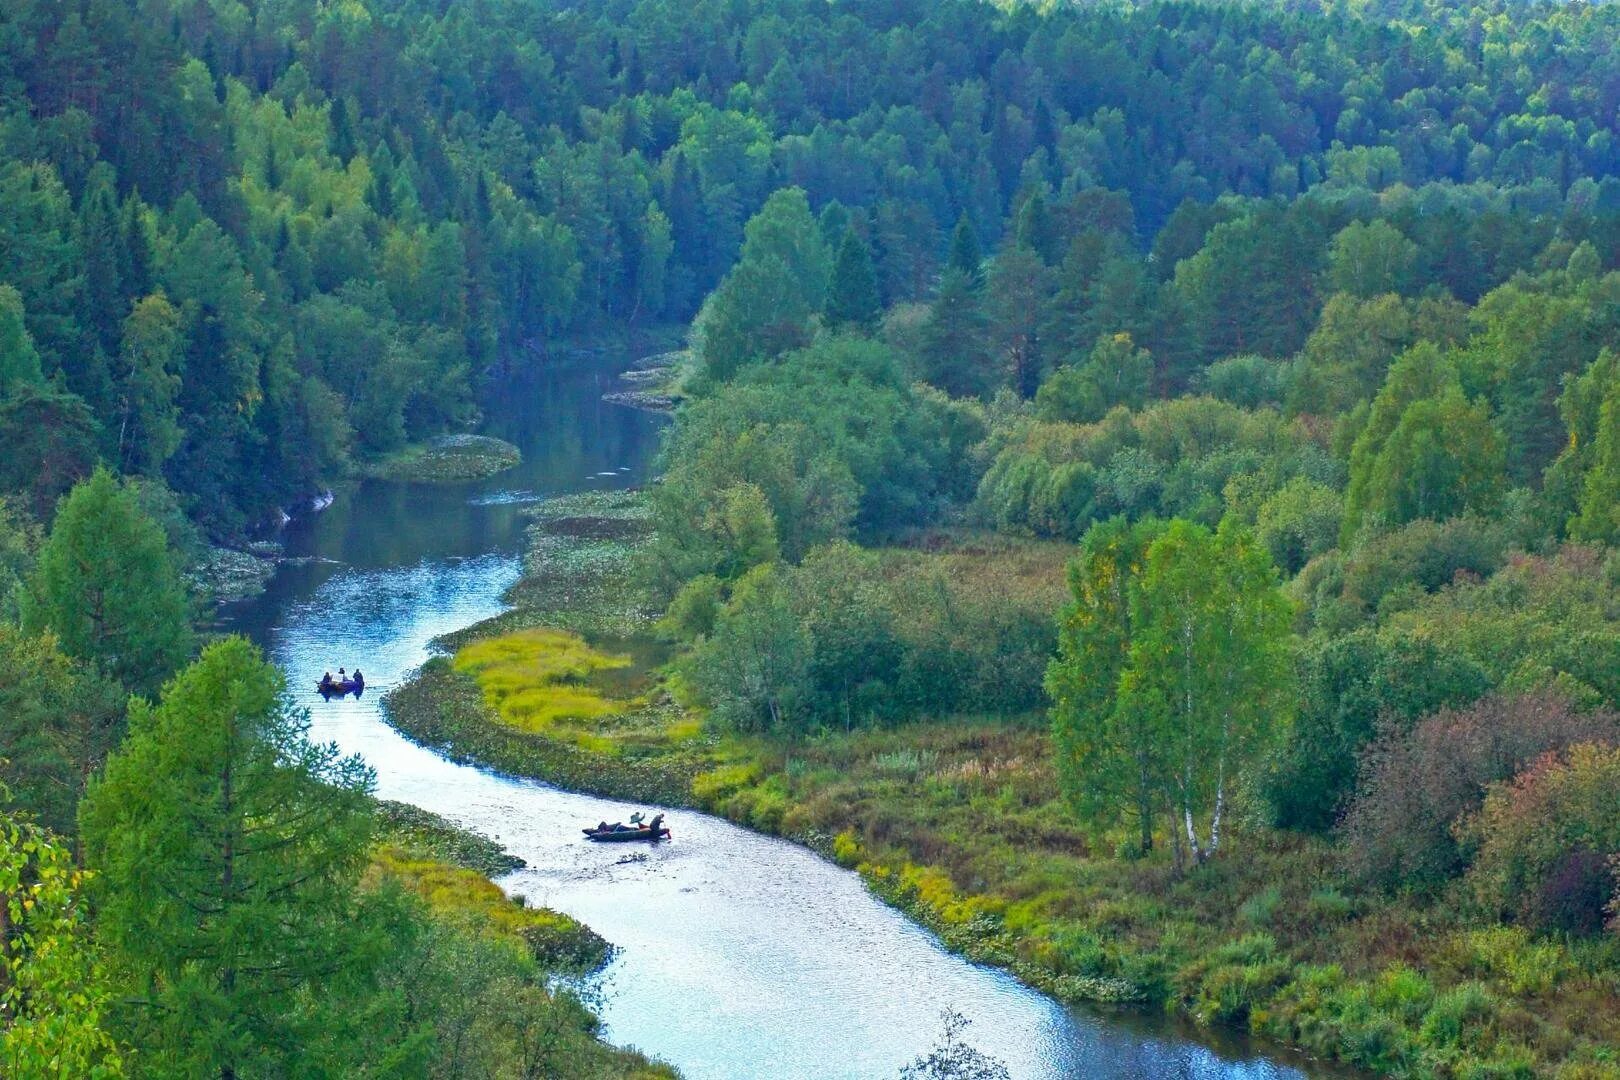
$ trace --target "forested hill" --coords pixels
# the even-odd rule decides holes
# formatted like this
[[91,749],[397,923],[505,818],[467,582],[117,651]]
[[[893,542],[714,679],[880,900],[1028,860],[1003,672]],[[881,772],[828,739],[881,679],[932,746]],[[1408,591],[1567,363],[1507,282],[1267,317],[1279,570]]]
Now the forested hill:
[[[1241,213],[1221,195],[1288,201],[1311,191],[1332,208],[1283,230],[1298,238],[1381,207],[1420,248],[1423,275],[1467,302],[1536,260],[1555,232],[1613,253],[1620,207],[1614,123],[1620,99],[1620,14],[1613,6],[1403,5],[1394,13],[1181,4],[1042,11],[947,0],[615,2],[564,7],[519,0],[13,0],[0,8],[0,482],[39,519],[95,461],[166,482],[190,515],[228,539],[365,457],[464,423],[490,369],[535,361],[523,346],[609,322],[685,319],[737,258],[745,223],[775,188],[799,185],[815,208],[856,207],[887,304],[930,294],[957,221],[991,246],[1033,191],[1046,192],[1067,233],[1082,225],[1148,258],[1144,281],[1102,276],[1144,304],[1215,223]],[[1297,347],[1315,314],[1316,246],[1271,245],[1261,295],[1231,314],[1229,341],[1172,341],[1205,301],[1190,284],[1187,315],[1141,315],[1135,332],[1174,373],[1236,346],[1280,355]]]

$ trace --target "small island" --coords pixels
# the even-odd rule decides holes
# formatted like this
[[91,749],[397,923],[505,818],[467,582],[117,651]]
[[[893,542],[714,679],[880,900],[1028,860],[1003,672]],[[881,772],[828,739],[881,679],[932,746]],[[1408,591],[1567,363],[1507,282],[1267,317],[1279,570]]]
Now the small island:
[[391,454],[356,466],[356,473],[363,477],[421,483],[452,483],[488,478],[515,466],[521,462],[521,453],[518,447],[504,440],[489,436],[462,433],[441,436],[426,443],[413,444]]

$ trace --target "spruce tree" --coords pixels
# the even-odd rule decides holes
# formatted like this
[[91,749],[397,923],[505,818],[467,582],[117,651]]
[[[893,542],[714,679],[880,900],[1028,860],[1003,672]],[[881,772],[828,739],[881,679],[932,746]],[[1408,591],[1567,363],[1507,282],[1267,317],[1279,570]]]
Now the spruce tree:
[[920,372],[923,379],[955,396],[981,395],[989,389],[992,379],[986,341],[987,323],[978,294],[969,275],[951,267],[946,273],[928,318],[922,328],[919,350]]

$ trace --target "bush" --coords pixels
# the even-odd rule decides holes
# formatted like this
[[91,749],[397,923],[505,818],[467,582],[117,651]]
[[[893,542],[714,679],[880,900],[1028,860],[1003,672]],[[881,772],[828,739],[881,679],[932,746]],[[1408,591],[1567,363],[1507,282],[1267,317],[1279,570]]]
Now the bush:
[[1256,408],[1266,405],[1280,405],[1284,396],[1285,385],[1291,373],[1291,365],[1255,355],[1238,355],[1215,362],[1198,374],[1194,383],[1198,390],[1215,398],[1245,408]]
[[1287,743],[1273,764],[1264,789],[1278,826],[1322,833],[1333,826],[1356,782],[1358,753],[1373,739],[1380,721],[1402,731],[1418,718],[1441,708],[1465,706],[1485,694],[1491,685],[1483,668],[1456,648],[1426,635],[1376,631],[1366,628],[1335,638],[1316,638],[1300,653],[1302,704]]
[[1561,750],[1551,749],[1510,782],[1493,785],[1479,813],[1458,831],[1480,847],[1470,878],[1482,903],[1540,929],[1591,932],[1601,927],[1608,904],[1616,894],[1616,883],[1606,856],[1620,848],[1620,747],[1584,741]]
[[1338,481],[1338,465],[1313,441],[1303,424],[1286,421],[1272,409],[1247,410],[1207,396],[1152,402],[1135,412],[1119,406],[1095,422],[1082,424],[1049,420],[1017,421],[991,439],[997,455],[979,485],[975,508],[980,518],[1005,530],[1023,530],[1041,535],[1079,538],[1092,523],[1120,514],[1134,520],[1149,516],[1186,516],[1214,526],[1226,510],[1225,488],[1238,476],[1258,481],[1257,503],[1295,475],[1319,482]]
[[1378,610],[1388,595],[1405,586],[1417,586],[1422,592],[1433,592],[1455,580],[1461,574],[1485,579],[1504,565],[1509,543],[1506,529],[1500,523],[1473,517],[1464,517],[1442,522],[1419,520],[1369,540],[1349,555],[1344,566],[1343,597],[1364,613]]
[[[1556,693],[1511,697],[1493,696],[1463,710],[1444,709],[1408,731],[1389,726],[1364,756],[1361,785],[1342,826],[1348,862],[1362,878],[1384,885],[1432,885],[1463,870],[1466,853],[1453,834],[1454,823],[1479,807],[1489,784],[1507,779],[1541,755],[1595,739],[1620,738],[1620,716],[1608,711],[1578,712]],[[1501,793],[1492,813],[1507,820],[1519,820],[1508,809],[1511,797]],[[1503,887],[1519,898],[1526,894],[1515,870]],[[1538,876],[1548,870],[1548,862],[1539,862]],[[1570,843],[1555,850],[1569,851]]]

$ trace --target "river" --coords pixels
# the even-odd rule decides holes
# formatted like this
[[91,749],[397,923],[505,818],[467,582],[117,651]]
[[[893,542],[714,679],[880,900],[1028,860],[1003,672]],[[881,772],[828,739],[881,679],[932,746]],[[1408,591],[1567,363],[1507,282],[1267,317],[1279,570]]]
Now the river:
[[[580,825],[626,817],[628,806],[450,762],[405,740],[381,720],[377,699],[428,657],[431,639],[500,612],[502,591],[517,578],[526,504],[551,494],[643,481],[659,439],[659,417],[600,401],[615,368],[597,361],[553,369],[506,390],[488,411],[484,430],[521,446],[524,464],[489,481],[443,486],[368,481],[341,488],[331,509],[291,523],[282,537],[289,555],[262,597],[230,607],[223,621],[262,644],[311,708],[313,737],[363,755],[376,771],[378,795],[420,805],[501,842],[529,865],[500,881],[506,891],[575,915],[619,947],[600,984],[605,1037],[673,1063],[689,1078],[889,1078],[935,1043],[946,1005],[967,1017],[966,1041],[1003,1062],[1017,1080],[1064,1077],[1214,1080],[1303,1077],[1305,1071],[1236,1042],[1214,1046],[1159,1019],[1071,1011],[997,971],[970,965],[866,892],[857,876],[800,848],[697,813],[672,811],[673,842],[633,852],[581,840]],[[369,689],[363,698],[324,703],[305,687],[338,666],[363,665]]]

